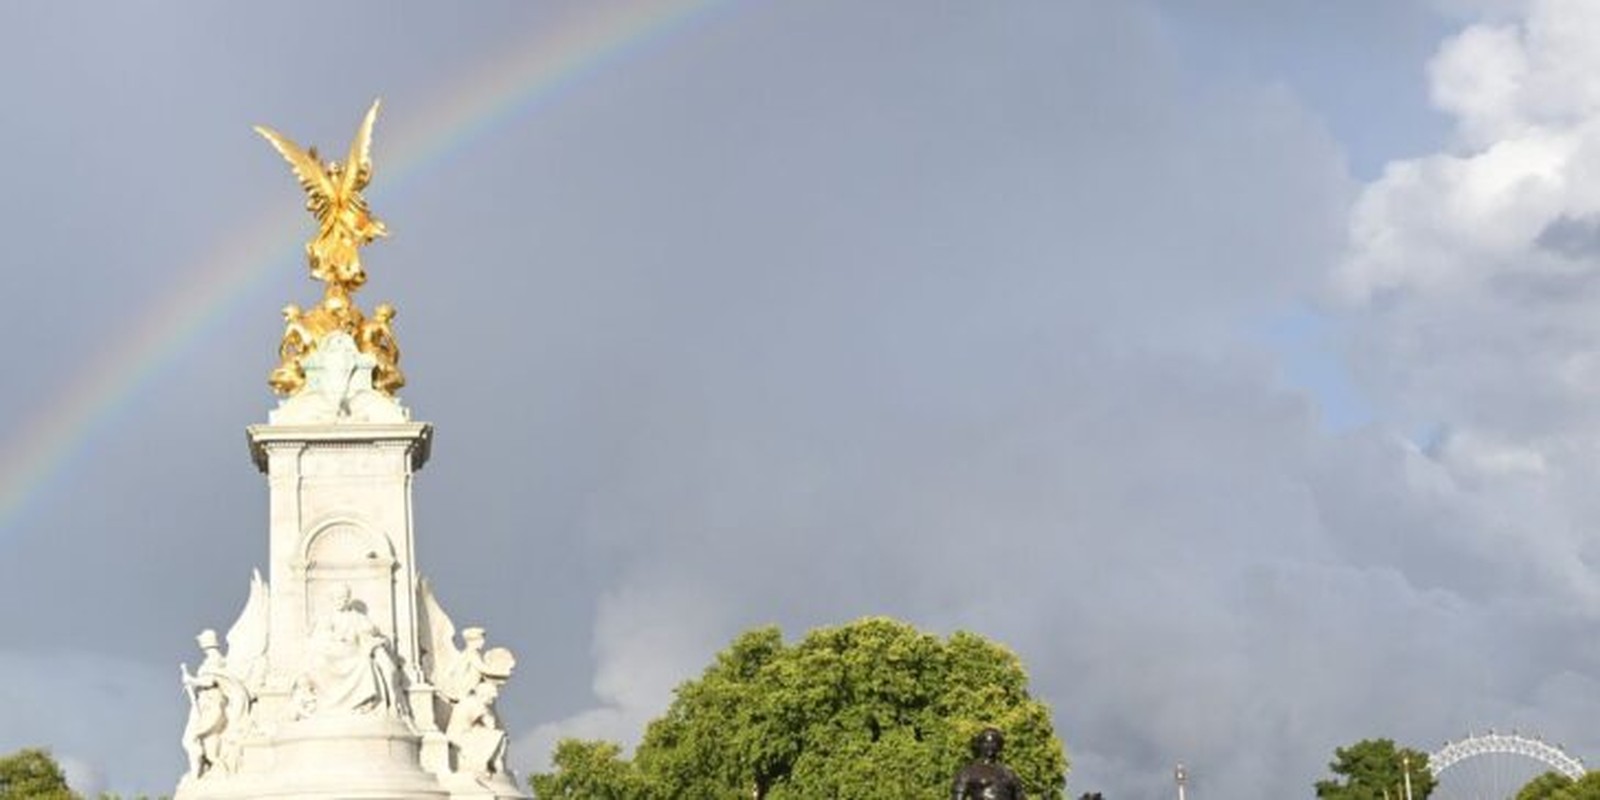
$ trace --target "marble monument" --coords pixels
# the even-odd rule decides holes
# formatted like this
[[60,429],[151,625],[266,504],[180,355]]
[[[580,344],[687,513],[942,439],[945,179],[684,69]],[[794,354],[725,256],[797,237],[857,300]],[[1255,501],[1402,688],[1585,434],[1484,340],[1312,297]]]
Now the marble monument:
[[307,194],[320,228],[305,250],[312,277],[324,283],[322,300],[310,309],[284,308],[285,330],[268,384],[282,397],[265,424],[248,426],[250,457],[267,478],[269,493],[267,576],[253,575],[242,612],[223,637],[210,628],[199,632],[197,667],[179,667],[190,710],[181,738],[188,764],[174,798],[527,798],[505,763],[507,736],[494,705],[516,662],[506,648],[489,646],[482,627],[457,629],[417,567],[412,509],[412,480],[428,459],[433,427],[413,420],[395,393],[405,384],[392,327],[394,308],[384,303],[367,319],[352,297],[366,279],[359,249],[387,233],[360,195],[372,175],[369,147],[378,104],[372,104],[343,163],[318,161],[315,148],[304,150],[271,128],[256,129],[285,157]]

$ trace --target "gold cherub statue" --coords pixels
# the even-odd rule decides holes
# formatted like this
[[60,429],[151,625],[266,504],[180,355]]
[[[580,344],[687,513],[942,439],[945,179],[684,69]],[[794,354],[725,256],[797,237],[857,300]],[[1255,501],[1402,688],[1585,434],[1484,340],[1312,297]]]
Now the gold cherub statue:
[[269,378],[269,384],[281,395],[292,395],[305,386],[304,361],[327,335],[342,331],[356,340],[357,348],[378,360],[373,377],[373,387],[391,396],[405,381],[398,367],[399,351],[389,324],[395,314],[392,306],[379,306],[377,318],[368,322],[351,296],[367,279],[360,259],[360,248],[388,234],[383,223],[371,215],[361,191],[369,184],[373,170],[370,156],[372,131],[380,103],[375,100],[362,121],[344,164],[334,161],[320,162],[315,146],[304,150],[279,132],[264,126],[254,127],[288,162],[308,196],[306,207],[319,220],[318,234],[305,245],[311,278],[325,282],[322,302],[303,313],[296,305],[284,308],[286,329],[279,350],[280,362]]
[[392,305],[384,303],[376,306],[372,317],[360,326],[356,340],[358,350],[371,354],[378,361],[373,371],[372,384],[376,390],[392,396],[405,382],[404,376],[398,366],[400,352],[390,324],[396,312]]
[[310,354],[315,343],[309,329],[302,320],[302,312],[298,305],[288,304],[282,310],[286,328],[279,347],[280,363],[269,376],[269,383],[277,393],[284,395],[291,395],[299,391],[305,384],[305,375],[301,359]]

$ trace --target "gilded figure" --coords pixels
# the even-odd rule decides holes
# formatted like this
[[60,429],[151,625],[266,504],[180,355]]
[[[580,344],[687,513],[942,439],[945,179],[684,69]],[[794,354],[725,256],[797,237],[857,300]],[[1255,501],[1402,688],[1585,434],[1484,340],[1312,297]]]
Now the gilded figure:
[[269,383],[279,394],[292,395],[304,386],[306,378],[301,361],[314,349],[316,340],[304,322],[302,312],[298,305],[290,304],[281,310],[285,321],[285,329],[279,348],[280,361],[269,377]]
[[374,389],[392,396],[405,382],[404,376],[399,367],[400,351],[390,325],[396,313],[392,305],[385,303],[375,307],[372,318],[361,325],[356,340],[358,349],[374,357],[377,363],[373,371],[372,385]]
[[363,119],[344,162],[320,161],[315,147],[303,148],[277,131],[261,125],[254,128],[285,158],[307,195],[306,207],[318,220],[318,231],[305,247],[311,277],[324,283],[323,300],[306,311],[292,305],[284,309],[285,330],[279,348],[279,361],[268,382],[279,395],[294,395],[306,386],[305,360],[325,337],[334,332],[346,332],[356,341],[358,349],[376,359],[372,380],[373,389],[391,396],[405,383],[399,364],[400,352],[391,325],[395,312],[391,305],[380,305],[368,321],[351,296],[367,281],[360,257],[360,248],[388,234],[384,224],[371,214],[362,192],[372,179],[371,144],[373,127],[380,104],[375,100]]
[[366,114],[350,147],[346,162],[320,162],[315,146],[304,150],[287,137],[263,125],[255,128],[288,162],[308,197],[306,206],[319,222],[318,234],[305,246],[312,277],[348,291],[358,288],[366,281],[358,249],[387,234],[386,226],[371,214],[361,191],[370,181],[373,169],[370,156],[372,130],[380,104],[376,100]]
[[364,321],[364,314],[355,306],[348,293],[331,286],[326,292],[321,303],[302,314],[303,324],[315,342],[336,331],[343,331],[355,337]]

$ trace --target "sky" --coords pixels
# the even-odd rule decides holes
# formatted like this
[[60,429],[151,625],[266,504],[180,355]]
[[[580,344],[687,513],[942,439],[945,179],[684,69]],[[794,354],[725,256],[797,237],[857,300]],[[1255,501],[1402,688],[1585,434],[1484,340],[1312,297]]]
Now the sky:
[[266,553],[266,483],[249,461],[243,426],[265,421],[282,304],[317,299],[297,251],[313,229],[293,180],[252,124],[339,152],[372,98],[382,96],[370,201],[394,234],[367,250],[363,303],[394,302],[412,415],[437,426],[432,458],[414,487],[419,561],[458,624],[478,624],[521,657],[500,704],[517,770],[539,769],[561,735],[632,741],[738,631],[775,622],[791,637],[867,615],[891,615],[935,632],[974,630],[1017,651],[1068,750],[1070,796],[1169,797],[1175,763],[1188,765],[1191,798],[1308,797],[1336,746],[1383,735],[1426,750],[1489,728],[1537,733],[1581,758],[1600,758],[1600,583],[1600,104],[1600,5],[1586,0],[1168,0],[565,2],[178,4],[66,2],[0,4],[0,273],[0,338],[15,345],[0,401],[0,751],[48,745],[81,789],[169,793],[182,769],[179,661],[194,662],[194,633],[231,624]]

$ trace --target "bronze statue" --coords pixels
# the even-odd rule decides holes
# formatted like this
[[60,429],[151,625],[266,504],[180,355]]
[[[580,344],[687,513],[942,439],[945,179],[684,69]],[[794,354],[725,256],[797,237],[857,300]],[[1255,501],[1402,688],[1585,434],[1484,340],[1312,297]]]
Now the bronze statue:
[[307,208],[319,222],[318,232],[305,247],[311,277],[325,283],[322,302],[303,312],[293,305],[285,309],[285,331],[279,348],[280,362],[269,378],[269,383],[280,395],[293,395],[305,387],[304,363],[326,336],[340,331],[354,338],[358,349],[377,359],[372,387],[390,396],[405,383],[398,366],[399,350],[390,323],[395,313],[392,306],[380,305],[375,321],[367,321],[351,295],[367,281],[360,257],[360,248],[388,234],[384,224],[372,215],[361,192],[372,179],[371,144],[373,127],[380,104],[375,100],[363,119],[344,163],[319,161],[316,147],[303,149],[287,137],[264,125],[255,128],[288,162],[307,194]]
[[997,728],[987,727],[978,733],[971,742],[971,749],[975,760],[963,767],[955,776],[952,791],[952,800],[1024,800],[1025,796],[1020,779],[1015,773],[998,760],[1004,744],[1003,736]]

